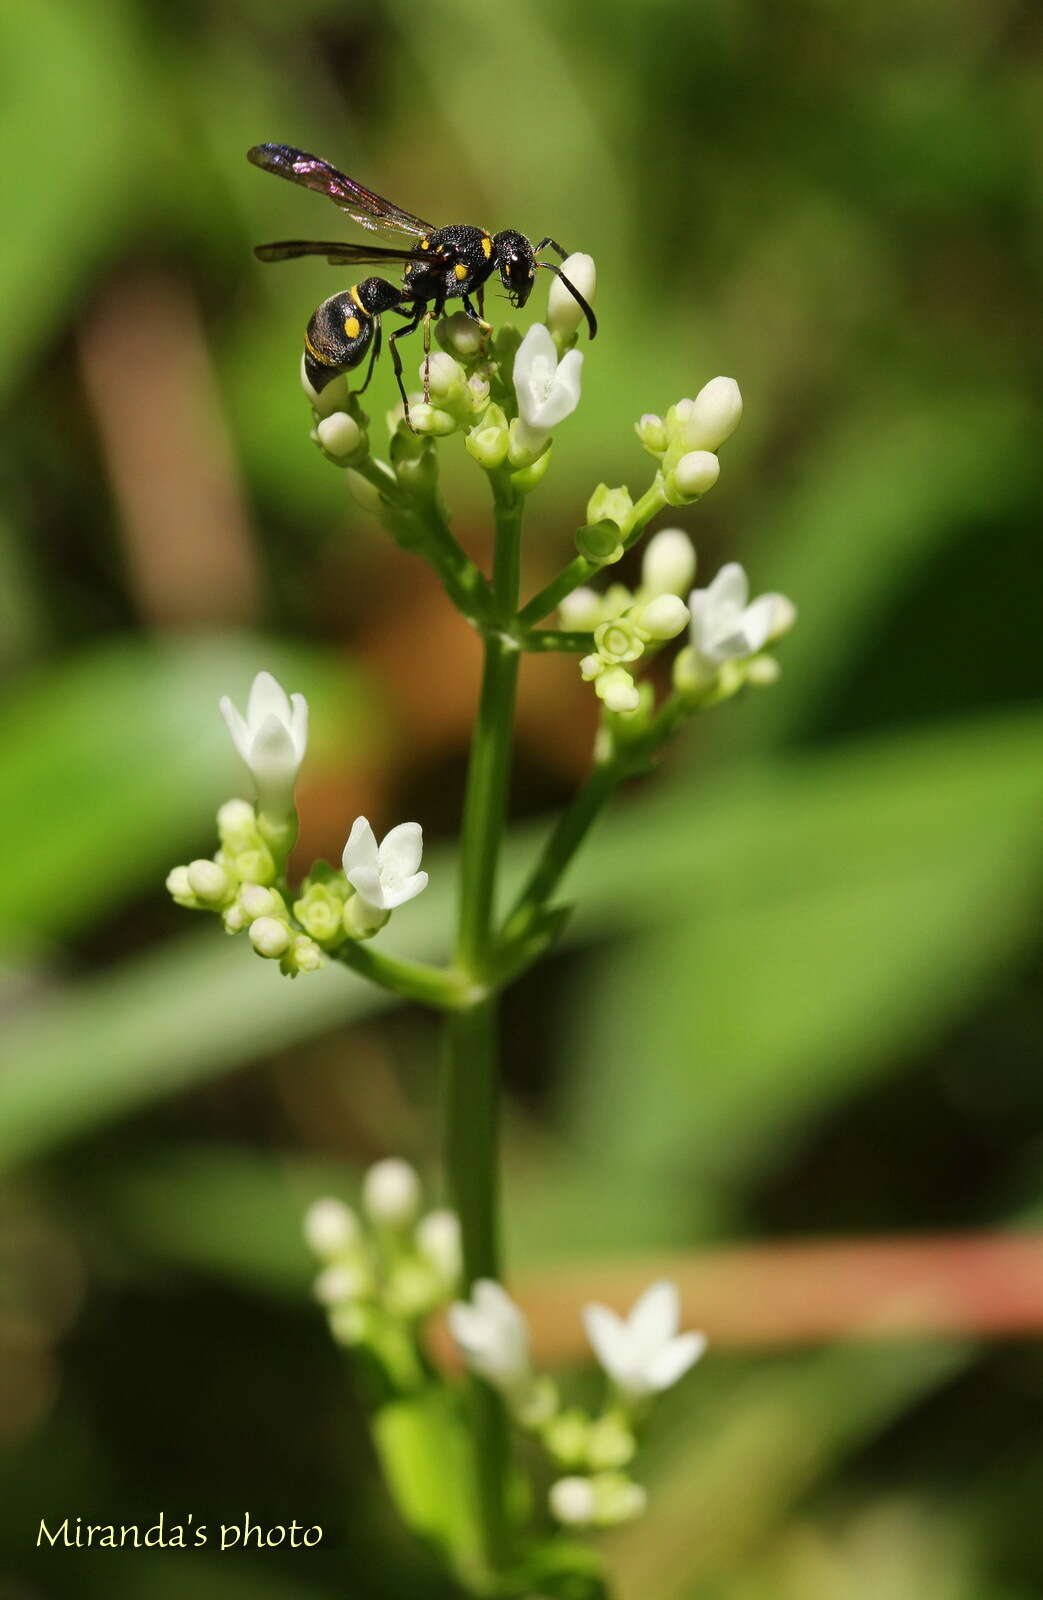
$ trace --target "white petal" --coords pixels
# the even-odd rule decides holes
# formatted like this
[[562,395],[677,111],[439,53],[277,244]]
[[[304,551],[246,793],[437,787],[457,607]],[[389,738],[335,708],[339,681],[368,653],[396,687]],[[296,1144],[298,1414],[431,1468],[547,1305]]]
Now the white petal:
[[358,817],[354,822],[342,854],[343,869],[350,879],[350,873],[357,868],[366,867],[376,871],[378,864],[378,850],[376,838],[366,817]]
[[707,592],[714,612],[724,608],[741,610],[747,605],[749,591],[749,584],[747,575],[741,564],[733,562],[723,566],[710,584]]
[[291,708],[290,729],[298,756],[298,761],[303,760],[306,751],[308,736],[308,721],[309,715],[307,702],[303,694],[295,693],[291,696]]
[[583,1320],[588,1339],[599,1362],[605,1371],[618,1382],[625,1384],[632,1374],[632,1366],[629,1331],[625,1323],[611,1310],[599,1304],[593,1303],[585,1306],[583,1310]]
[[249,730],[241,714],[227,695],[223,696],[218,704],[236,748],[243,760],[249,764],[250,740]]
[[707,1346],[706,1336],[698,1332],[687,1332],[673,1339],[653,1356],[644,1368],[644,1373],[650,1386],[657,1391],[670,1387],[682,1377],[704,1353]]
[[671,1340],[676,1335],[680,1322],[680,1298],[677,1285],[669,1280],[663,1280],[653,1285],[642,1294],[630,1312],[628,1323],[631,1339],[639,1359]]
[[760,597],[747,607],[743,615],[742,624],[749,647],[748,653],[755,653],[763,648],[771,636],[776,616],[776,597],[769,594]]
[[398,825],[388,832],[379,846],[378,858],[381,869],[387,869],[403,877],[417,873],[422,857],[422,828],[417,822],[407,822]]
[[287,725],[274,715],[268,715],[254,735],[250,751],[249,762],[257,790],[258,810],[277,817],[293,809],[293,788],[299,766],[298,756]]
[[378,869],[374,866],[360,865],[348,871],[346,875],[349,882],[355,889],[363,901],[372,908],[383,911],[391,908],[387,905],[383,886]]
[[471,1305],[464,1302],[455,1302],[449,1308],[447,1315],[450,1331],[455,1342],[467,1354],[483,1351],[486,1347],[488,1340],[488,1324],[479,1312]]
[[272,715],[289,727],[291,718],[290,706],[286,693],[272,674],[262,670],[255,677],[249,695],[246,719],[251,729],[258,729],[268,715]]
[[382,909],[391,910],[407,903],[421,893],[428,883],[428,873],[418,872],[392,886],[382,883]]
[[540,412],[540,424],[545,427],[554,427],[575,411],[581,399],[581,375],[584,358],[582,351],[575,349],[567,353],[558,366],[550,392]]

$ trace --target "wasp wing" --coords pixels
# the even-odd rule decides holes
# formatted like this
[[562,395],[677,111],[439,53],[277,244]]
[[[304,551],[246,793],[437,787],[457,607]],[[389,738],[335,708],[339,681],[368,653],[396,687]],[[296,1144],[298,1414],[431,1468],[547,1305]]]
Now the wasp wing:
[[443,259],[437,252],[421,255],[413,250],[327,241],[289,240],[260,245],[254,248],[254,255],[261,261],[272,262],[310,256],[324,256],[330,264],[368,264],[409,263],[417,260],[430,261],[439,264]]
[[271,143],[252,147],[247,153],[248,160],[261,168],[328,197],[360,226],[372,231],[393,230],[420,237],[434,231],[432,226],[361,185],[322,159],[292,147]]

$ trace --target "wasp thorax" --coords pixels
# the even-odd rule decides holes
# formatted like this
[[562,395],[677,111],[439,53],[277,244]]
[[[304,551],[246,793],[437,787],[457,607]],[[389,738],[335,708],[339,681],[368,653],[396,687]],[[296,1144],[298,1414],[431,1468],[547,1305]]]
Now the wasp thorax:
[[501,281],[513,304],[519,308],[524,306],[531,292],[535,275],[535,256],[531,245],[526,237],[515,230],[503,230],[494,236],[493,249]]
[[356,287],[357,301],[368,314],[379,314],[399,304],[402,298],[402,289],[388,280],[373,276],[362,280]]

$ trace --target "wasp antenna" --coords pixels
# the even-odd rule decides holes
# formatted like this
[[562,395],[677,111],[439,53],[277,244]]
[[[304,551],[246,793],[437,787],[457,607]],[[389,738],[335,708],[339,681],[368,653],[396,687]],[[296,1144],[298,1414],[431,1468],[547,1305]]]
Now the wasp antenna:
[[597,321],[592,308],[585,298],[560,268],[549,262],[538,261],[536,264],[539,268],[550,271],[557,276],[579,305],[587,321],[590,339],[595,338],[597,331]]

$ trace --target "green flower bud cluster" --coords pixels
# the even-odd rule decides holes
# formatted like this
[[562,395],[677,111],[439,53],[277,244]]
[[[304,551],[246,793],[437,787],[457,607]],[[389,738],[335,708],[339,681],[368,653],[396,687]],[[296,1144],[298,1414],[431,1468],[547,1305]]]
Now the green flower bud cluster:
[[372,1165],[363,1179],[360,1212],[330,1196],[315,1201],[306,1214],[303,1226],[304,1238],[321,1267],[314,1282],[314,1297],[325,1308],[333,1339],[344,1346],[368,1348],[394,1383],[407,1388],[424,1375],[417,1343],[418,1324],[451,1300],[458,1287],[462,1268],[459,1223],[454,1213],[439,1208],[422,1214],[422,1191],[418,1175],[408,1162],[393,1158]]
[[643,447],[660,462],[658,479],[666,503],[675,506],[686,505],[701,497],[716,483],[720,469],[717,451],[738,425],[742,412],[742,401],[738,386],[732,379],[719,377],[709,381],[694,399],[683,399],[670,407],[664,419],[650,413],[643,415],[634,428]]
[[300,886],[290,908],[280,887],[278,869],[253,806],[237,798],[220,807],[217,819],[220,847],[214,857],[175,867],[167,876],[166,887],[177,904],[187,908],[218,913],[228,934],[246,933],[254,952],[265,959],[279,961],[281,972],[290,977],[319,970],[325,964],[325,953],[335,953],[347,940],[368,940],[388,922],[391,913],[368,903],[348,882],[344,872],[318,860]]
[[[635,594],[621,584],[613,584],[603,597],[587,587],[575,591],[563,601],[558,613],[564,627],[592,632],[595,649],[580,660],[581,677],[594,684],[596,693],[610,712],[628,718],[652,710],[651,686],[636,684],[630,668],[646,654],[653,654],[662,644],[682,633],[690,617],[684,601],[664,584],[649,582],[649,563],[646,558],[644,582]],[[596,493],[602,497],[626,495],[626,491],[606,491],[603,485]],[[651,554],[657,545],[654,539],[648,548]],[[671,538],[678,530],[663,530]],[[620,515],[627,515],[620,501]]]

